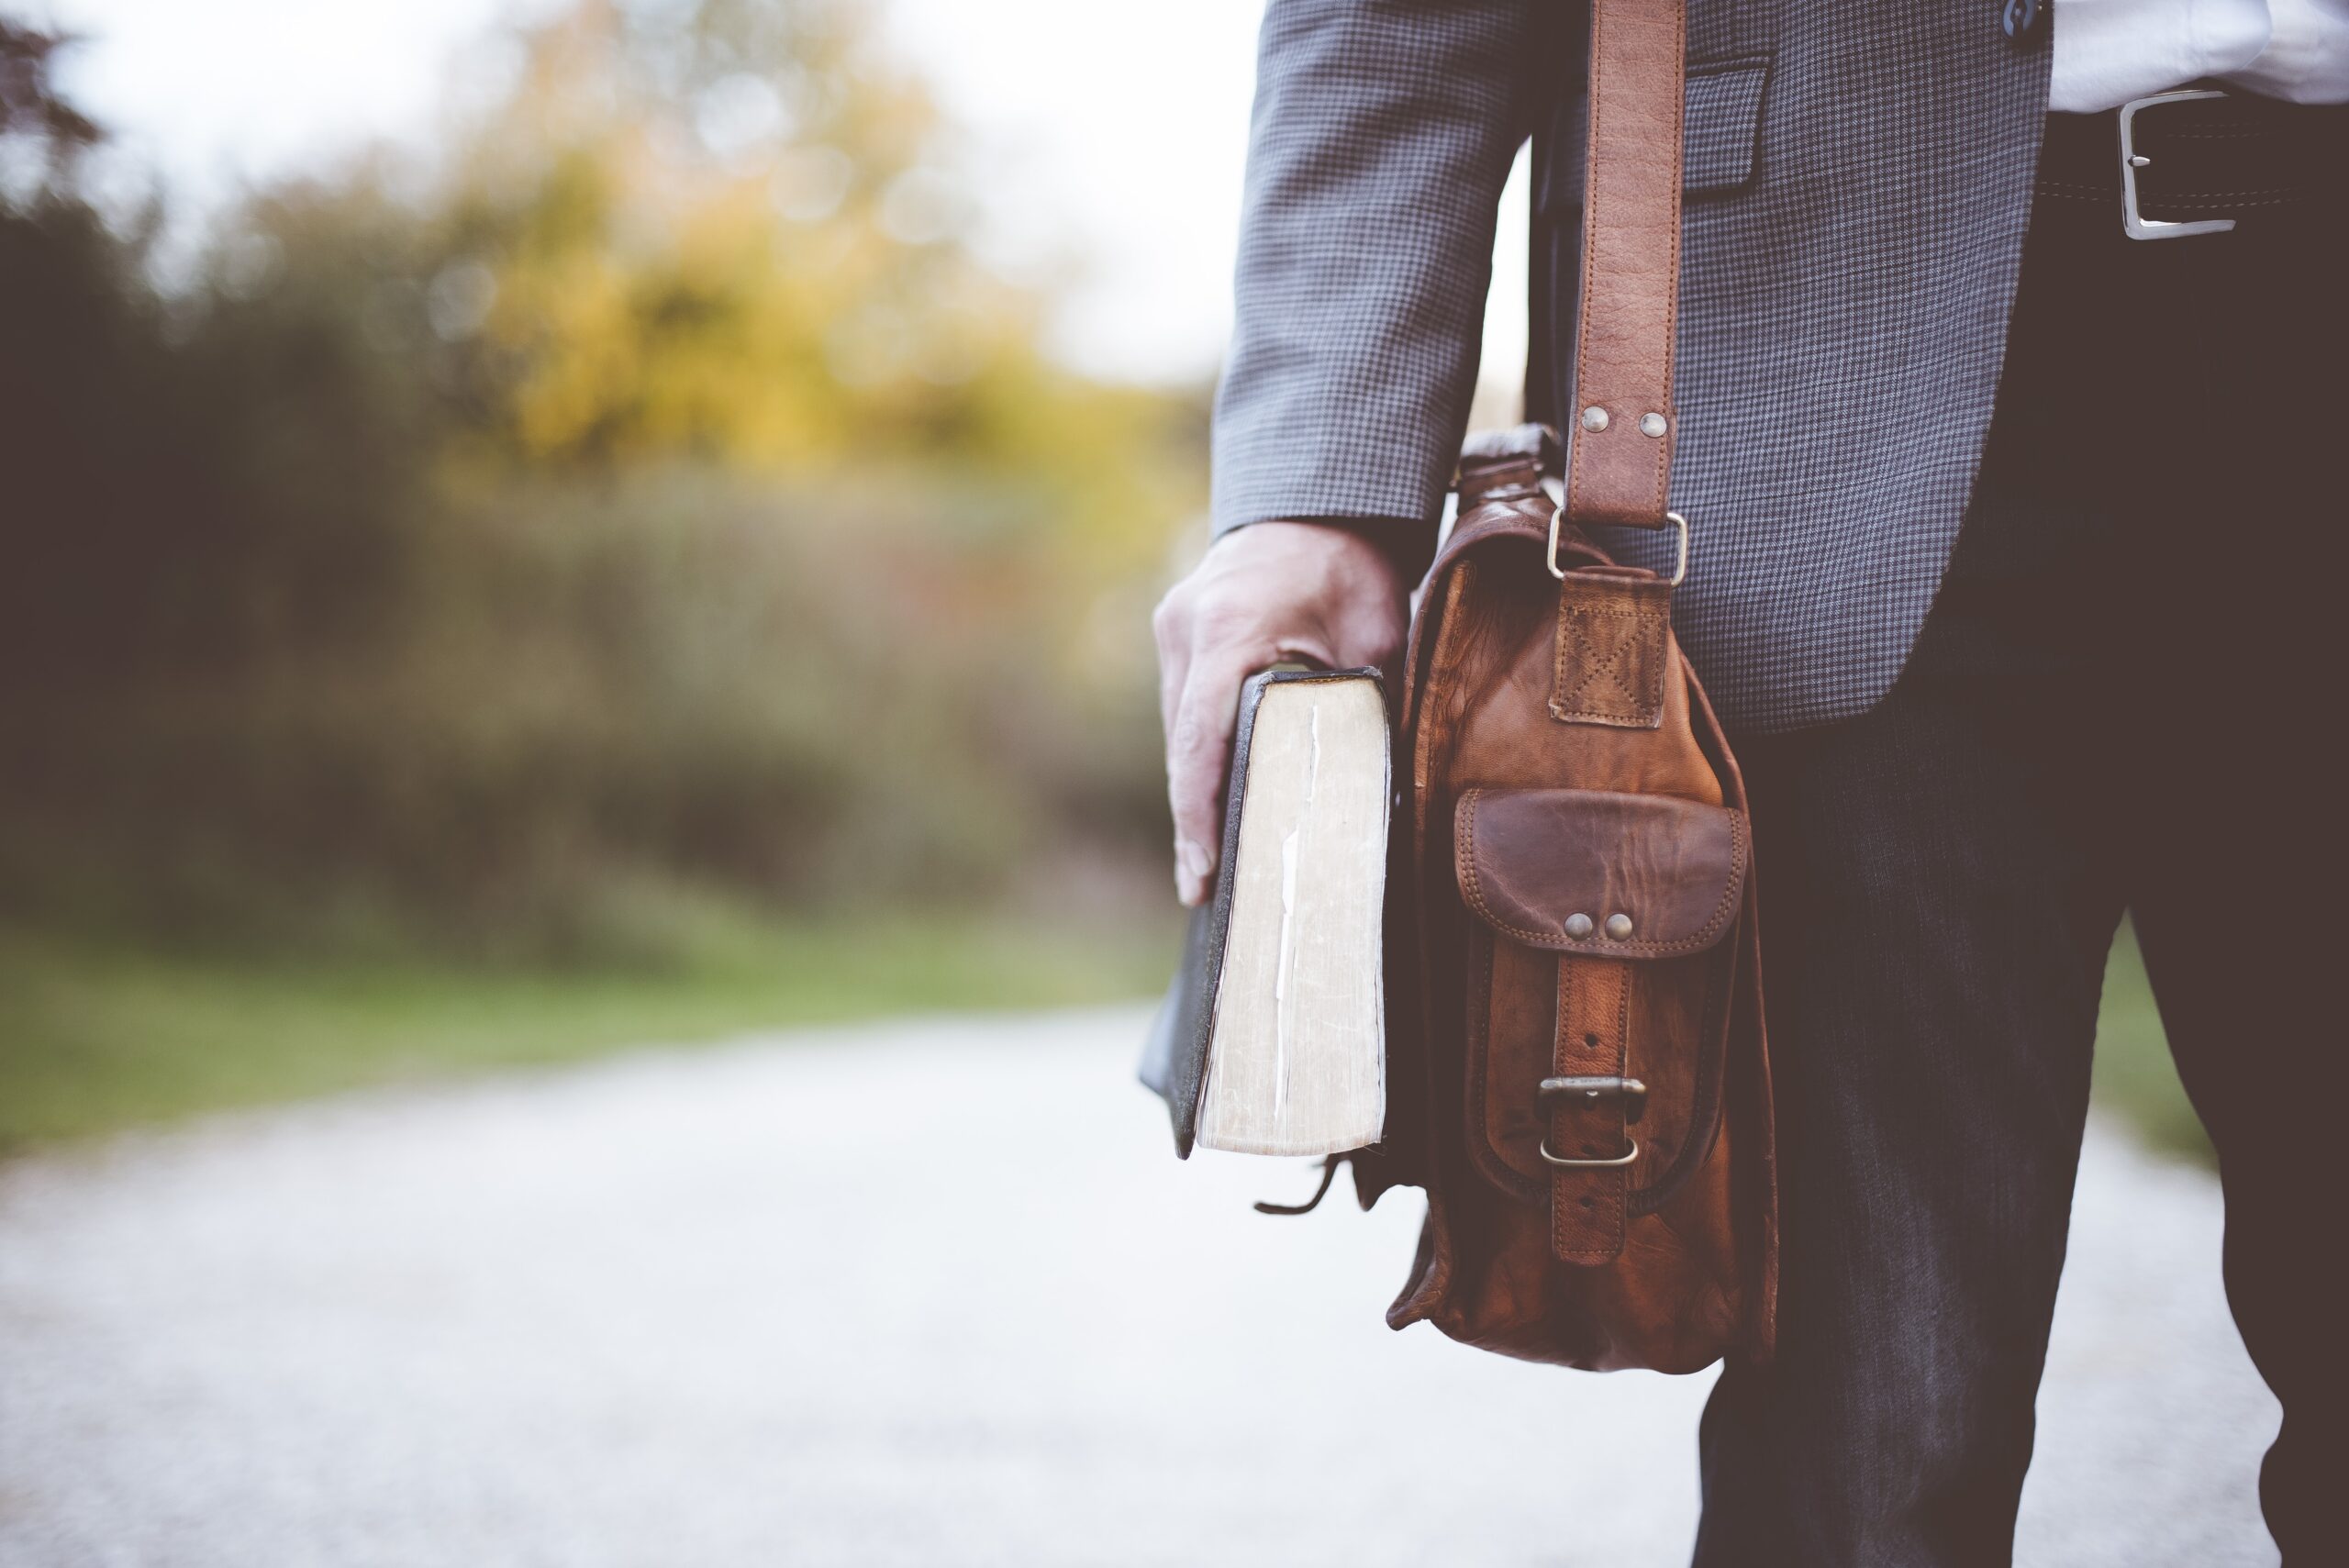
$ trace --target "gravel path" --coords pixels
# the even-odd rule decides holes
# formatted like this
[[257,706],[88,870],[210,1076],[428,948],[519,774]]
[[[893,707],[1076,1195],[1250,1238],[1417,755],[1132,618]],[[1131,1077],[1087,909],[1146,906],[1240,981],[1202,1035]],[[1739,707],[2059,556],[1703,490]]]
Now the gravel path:
[[[1382,1325],[1417,1228],[1408,1194],[1366,1216],[1336,1205],[1305,1221],[1254,1217],[1248,1197],[1302,1194],[1306,1168],[1219,1156],[1174,1163],[1157,1107],[1127,1076],[1142,1017],[1124,1011],[1000,1021],[939,1021],[762,1040],[438,1091],[360,1096],[0,1166],[0,1561],[15,1568],[387,1568],[1080,1565],[1667,1564],[1684,1560],[1695,1507],[1692,1427],[1709,1379],[1568,1373],[1515,1364]],[[2252,1499],[2256,1459],[2277,1418],[2225,1317],[2216,1277],[2219,1201],[2207,1177],[2146,1160],[2106,1129],[2092,1134],[2022,1533],[2021,1562],[2074,1568],[2274,1563]],[[1564,1412],[1604,1444],[1568,1445]]]

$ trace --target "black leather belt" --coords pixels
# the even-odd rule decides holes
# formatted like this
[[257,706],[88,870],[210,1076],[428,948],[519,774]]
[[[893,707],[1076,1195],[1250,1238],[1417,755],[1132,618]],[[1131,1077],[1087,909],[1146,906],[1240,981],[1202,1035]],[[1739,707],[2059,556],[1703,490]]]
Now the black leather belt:
[[2289,104],[2229,89],[2199,86],[2158,94],[2097,115],[2051,114],[2038,174],[2038,191],[2050,198],[2110,203],[2129,237],[2144,240],[2219,233],[2284,212],[2349,200],[2349,107]]

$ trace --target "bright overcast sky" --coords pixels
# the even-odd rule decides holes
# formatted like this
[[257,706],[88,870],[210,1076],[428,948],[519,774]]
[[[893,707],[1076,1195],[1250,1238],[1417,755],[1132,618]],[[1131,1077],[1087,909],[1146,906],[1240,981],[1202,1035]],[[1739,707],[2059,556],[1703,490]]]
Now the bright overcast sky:
[[[908,58],[926,73],[954,120],[970,133],[983,206],[1035,253],[1077,257],[1080,283],[1063,297],[1054,342],[1063,359],[1098,374],[1175,381],[1210,374],[1230,326],[1229,280],[1261,0],[1193,0],[1152,7],[1098,0],[876,0]],[[416,136],[428,127],[464,49],[502,16],[544,14],[561,0],[17,0],[11,9],[90,35],[65,78],[79,103],[199,201],[243,179],[304,166],[373,136]],[[1505,227],[1486,346],[1487,374],[1507,382],[1523,355],[1522,216]]]

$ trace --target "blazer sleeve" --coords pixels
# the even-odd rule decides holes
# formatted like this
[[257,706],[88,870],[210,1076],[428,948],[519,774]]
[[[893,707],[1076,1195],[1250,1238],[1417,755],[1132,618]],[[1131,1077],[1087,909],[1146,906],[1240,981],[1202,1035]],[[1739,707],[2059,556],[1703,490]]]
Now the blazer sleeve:
[[1539,0],[1271,0],[1263,22],[1235,284],[1235,331],[1215,406],[1212,502],[1216,533],[1275,517],[1379,522],[1406,552],[1424,560],[1455,463],[1475,383],[1499,193],[1525,128]]

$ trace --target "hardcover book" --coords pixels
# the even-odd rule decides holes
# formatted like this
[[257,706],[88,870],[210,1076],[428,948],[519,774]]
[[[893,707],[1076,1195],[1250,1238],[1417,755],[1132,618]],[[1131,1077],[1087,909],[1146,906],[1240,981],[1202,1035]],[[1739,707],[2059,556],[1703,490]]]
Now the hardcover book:
[[1276,669],[1255,675],[1244,685],[1237,721],[1217,884],[1211,897],[1193,913],[1181,965],[1143,1053],[1141,1079],[1168,1101],[1178,1154],[1187,1157],[1193,1146],[1250,1153],[1320,1156],[1377,1143],[1385,1117],[1385,1028],[1381,940],[1392,781],[1387,708],[1378,672]]

